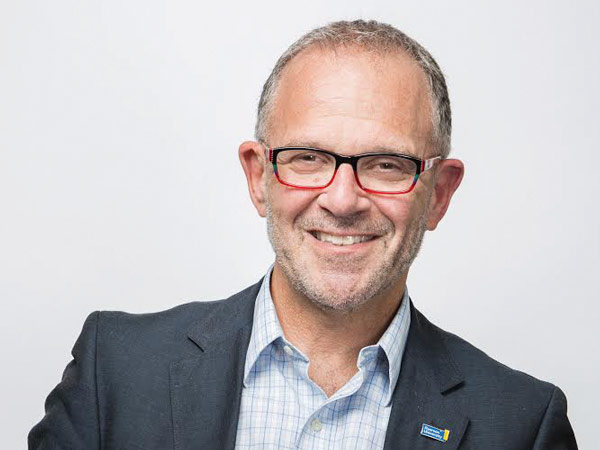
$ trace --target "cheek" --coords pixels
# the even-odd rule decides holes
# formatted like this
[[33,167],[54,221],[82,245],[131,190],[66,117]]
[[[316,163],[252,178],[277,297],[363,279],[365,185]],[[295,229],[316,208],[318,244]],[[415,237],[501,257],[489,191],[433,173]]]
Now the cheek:
[[415,226],[419,218],[422,214],[422,208],[421,203],[416,196],[409,196],[397,198],[381,198],[376,200],[377,210],[394,225],[395,230],[393,240],[401,240],[405,236],[409,228]]
[[296,219],[309,209],[317,195],[314,191],[290,188],[280,185],[278,182],[277,185],[271,185],[269,191],[269,206],[273,213],[274,218],[280,222],[278,225],[283,225],[288,226],[294,223]]
[[384,197],[386,198],[381,198],[376,201],[377,208],[381,214],[387,218],[395,226],[396,234],[403,233],[407,224],[411,223],[415,214],[415,203],[406,198],[402,198]]

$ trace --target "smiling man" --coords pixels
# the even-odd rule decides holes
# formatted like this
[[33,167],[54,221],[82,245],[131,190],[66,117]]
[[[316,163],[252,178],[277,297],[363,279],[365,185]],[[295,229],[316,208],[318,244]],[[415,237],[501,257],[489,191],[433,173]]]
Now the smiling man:
[[[396,314],[402,301],[409,267],[417,252],[426,228],[433,229],[444,214],[451,196],[461,180],[463,168],[458,160],[438,159],[440,148],[435,142],[432,106],[426,74],[406,52],[374,48],[368,51],[357,45],[326,46],[326,41],[298,52],[280,73],[263,105],[267,111],[258,127],[259,141],[242,143],[240,153],[253,201],[260,214],[267,217],[269,236],[276,254],[271,280],[272,299],[285,335],[308,360],[308,377],[330,397],[357,373],[357,358],[361,349],[377,343]],[[426,159],[432,170],[421,172]],[[334,151],[354,160],[341,160]],[[393,345],[404,345],[400,337]],[[405,312],[406,327],[410,318]]]
[[576,449],[576,442],[566,414],[566,400],[559,388],[503,366],[459,338],[432,325],[414,308],[406,288],[407,275],[426,231],[436,229],[464,175],[462,162],[449,158],[451,113],[444,77],[430,54],[413,40],[391,26],[375,22],[336,22],[306,34],[281,56],[264,87],[259,106],[256,140],[242,143],[239,152],[252,200],[260,216],[266,217],[269,237],[275,252],[275,262],[260,282],[225,301],[187,304],[159,314],[94,313],[88,318],[62,381],[48,398],[45,418],[30,432],[29,448],[247,449],[251,448],[394,449]]

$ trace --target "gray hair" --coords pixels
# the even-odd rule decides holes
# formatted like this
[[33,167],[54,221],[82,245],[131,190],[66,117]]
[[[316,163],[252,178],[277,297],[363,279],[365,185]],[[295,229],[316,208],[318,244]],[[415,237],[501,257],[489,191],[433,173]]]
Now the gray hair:
[[426,75],[432,102],[433,141],[442,157],[447,157],[450,151],[451,133],[451,108],[445,78],[437,63],[430,53],[417,42],[391,25],[374,21],[355,20],[357,21],[338,21],[310,31],[295,42],[281,55],[264,85],[259,102],[255,132],[256,140],[267,143],[269,122],[278,85],[284,69],[291,60],[301,52],[313,46],[318,46],[325,49],[355,46],[368,51],[387,53],[399,50],[412,57]]

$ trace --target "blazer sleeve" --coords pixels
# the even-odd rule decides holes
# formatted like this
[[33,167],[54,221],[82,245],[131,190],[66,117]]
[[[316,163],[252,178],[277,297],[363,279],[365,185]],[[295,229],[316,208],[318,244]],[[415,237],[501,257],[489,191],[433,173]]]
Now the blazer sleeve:
[[576,450],[578,449],[573,430],[567,417],[567,403],[565,395],[558,387],[554,387],[551,397],[543,417],[534,443],[533,450]]
[[87,317],[81,333],[72,350],[73,359],[67,366],[63,374],[62,380],[47,397],[45,404],[45,416],[30,432],[28,438],[28,450],[55,450],[78,449],[94,450],[100,448],[99,418],[96,375],[96,353],[98,324],[100,317],[100,312],[94,312]]

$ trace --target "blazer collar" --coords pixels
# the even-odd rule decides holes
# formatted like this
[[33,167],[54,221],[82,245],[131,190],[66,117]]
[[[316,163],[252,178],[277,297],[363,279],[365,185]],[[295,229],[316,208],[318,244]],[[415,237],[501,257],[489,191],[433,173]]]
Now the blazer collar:
[[249,325],[251,326],[256,296],[262,283],[262,278],[259,282],[236,294],[224,301],[214,302],[214,307],[203,317],[194,323],[188,331],[188,337],[203,351],[209,351],[218,350],[218,344],[229,339],[243,328]]
[[441,448],[452,450],[458,447],[469,421],[460,410],[460,406],[452,394],[461,388],[464,379],[458,367],[453,360],[444,343],[441,331],[427,320],[414,306],[411,301],[411,325],[408,337],[400,374],[393,397],[393,403],[387,431],[384,449],[409,448],[413,450],[437,448],[442,443],[421,435],[421,428],[424,423],[450,432],[448,439]]
[[233,449],[235,445],[242,389],[244,363],[252,327],[252,321],[255,299],[262,281],[224,301],[215,303],[200,320],[189,329],[188,336],[199,348],[198,356],[172,363],[170,369],[170,386],[175,450],[186,450],[212,448]]

